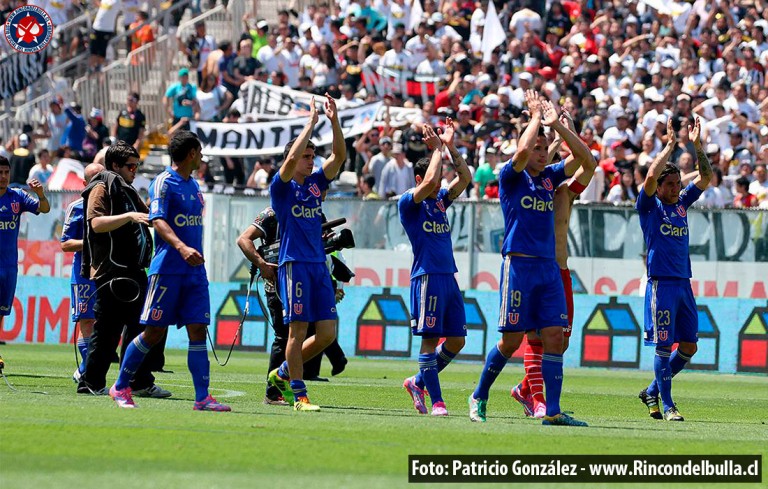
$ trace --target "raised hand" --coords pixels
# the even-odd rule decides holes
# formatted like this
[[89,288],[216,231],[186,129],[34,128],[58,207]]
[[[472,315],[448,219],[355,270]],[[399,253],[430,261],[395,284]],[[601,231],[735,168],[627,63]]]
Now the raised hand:
[[677,140],[676,139],[676,133],[673,128],[672,117],[669,117],[667,123],[667,135],[668,139],[667,144],[671,146],[672,145],[676,144]]
[[423,140],[428,147],[430,151],[442,148],[442,142],[440,138],[436,134],[431,126],[425,124],[423,127]]
[[560,121],[570,129],[571,131],[576,132],[575,125],[575,124],[571,115],[566,109],[562,109],[562,111],[560,117]]
[[43,191],[43,187],[41,183],[36,179],[33,179],[28,182],[28,184],[30,188],[38,197],[38,198],[42,198],[44,192]]
[[696,148],[702,147],[701,136],[701,130],[700,117],[695,118],[693,129],[689,124],[688,128],[689,138],[693,143]]
[[557,111],[554,106],[550,101],[541,102],[542,119],[542,123],[547,126],[551,126],[558,122],[558,116]]
[[310,118],[311,122],[313,125],[317,123],[319,117],[315,99],[314,97],[311,98],[310,107]]
[[452,146],[455,133],[455,129],[454,124],[452,118],[447,117],[445,122],[445,126],[440,136],[440,140],[447,146]]
[[541,116],[541,104],[539,100],[538,95],[535,90],[530,90],[526,90],[525,95],[526,102],[531,118],[537,115]]
[[338,116],[338,111],[336,105],[335,99],[333,99],[327,92],[325,93],[326,101],[324,107],[326,116],[330,120],[332,120]]

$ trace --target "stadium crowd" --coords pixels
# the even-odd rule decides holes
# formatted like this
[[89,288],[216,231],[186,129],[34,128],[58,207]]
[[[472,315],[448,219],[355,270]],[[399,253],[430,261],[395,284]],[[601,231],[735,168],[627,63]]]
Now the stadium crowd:
[[[327,92],[348,106],[382,98],[367,88],[360,74],[366,69],[403,77],[438,80],[434,98],[392,93],[383,98],[388,106],[421,108],[421,117],[409,126],[375,128],[347,142],[346,171],[361,198],[372,199],[398,196],[413,185],[412,164],[428,151],[422,140],[422,124],[438,125],[449,116],[457,123],[457,145],[472,170],[473,183],[464,196],[477,199],[497,198],[499,170],[516,148],[520,124],[526,120],[523,92],[531,87],[571,113],[577,129],[599,163],[594,180],[580,198],[586,202],[634,203],[651,161],[666,144],[666,123],[671,118],[678,139],[670,161],[682,170],[684,185],[697,175],[696,153],[686,131],[700,117],[707,154],[715,169],[715,177],[696,205],[706,207],[768,207],[768,85],[765,74],[768,58],[768,9],[764,0],[699,0],[688,2],[575,0],[555,1],[514,0],[494,5],[507,37],[493,52],[490,62],[483,62],[483,37],[489,2],[423,0],[417,5],[407,0],[340,0],[333,3],[309,3],[303,11],[281,10],[274,24],[245,15],[242,32],[221,40],[206,32],[205,22],[196,23],[194,36],[178,41],[190,64],[165,93],[170,132],[188,127],[190,120],[236,122],[244,116],[230,106],[240,96],[239,87],[250,79],[320,94]],[[145,136],[139,93],[132,93],[116,121],[106,121],[98,107],[83,113],[78,105],[53,101],[44,122],[8,140],[4,149],[13,163],[14,183],[36,178],[44,182],[46,169],[63,157],[75,157],[87,163],[101,146],[119,137],[140,149]],[[266,190],[280,160],[227,157],[213,159],[201,168],[198,179]],[[146,23],[147,15],[140,11],[133,21]],[[151,42],[150,27],[140,42]]]

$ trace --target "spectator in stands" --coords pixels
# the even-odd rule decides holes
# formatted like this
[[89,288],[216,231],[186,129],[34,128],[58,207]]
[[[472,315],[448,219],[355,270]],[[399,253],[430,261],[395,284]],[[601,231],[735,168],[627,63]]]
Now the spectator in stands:
[[72,102],[69,107],[65,107],[65,113],[69,120],[69,123],[65,130],[63,140],[63,144],[69,147],[73,152],[80,153],[83,149],[83,144],[86,134],[86,121],[82,113],[82,108],[77,102]]
[[37,180],[45,187],[47,184],[53,171],[53,167],[51,163],[52,158],[50,153],[47,149],[43,149],[38,154],[38,163],[31,168],[27,179],[27,184],[32,180]]
[[[218,61],[218,71],[220,76],[216,78],[221,81],[221,85],[234,97],[238,93],[240,84],[238,84],[233,72],[234,62],[238,55],[234,50],[231,42],[227,41],[223,41],[218,48],[223,52]],[[206,82],[211,73],[207,73],[204,78],[199,78],[201,88]]]
[[85,127],[86,136],[83,143],[83,149],[82,156],[84,162],[91,162],[97,153],[103,146],[105,141],[109,136],[109,130],[103,122],[103,112],[97,108],[92,108],[88,118],[88,123]]
[[381,178],[381,184],[379,188],[379,194],[387,198],[401,195],[409,189],[415,186],[412,164],[406,160],[402,143],[397,143],[393,145],[392,153],[395,157],[383,168]]
[[25,185],[31,170],[35,165],[35,158],[34,154],[29,148],[31,140],[27,134],[22,133],[18,138],[18,147],[14,149],[10,158],[11,174],[10,187],[19,187]]
[[485,152],[485,162],[479,166],[475,172],[474,179],[475,185],[473,191],[473,195],[477,198],[482,199],[485,195],[485,188],[490,182],[499,180],[496,169],[496,167],[499,161],[498,149],[492,145],[487,145]]
[[[136,20],[130,24],[128,30],[137,29],[131,36],[131,51],[136,50],[141,47],[154,41],[155,39],[155,32],[150,22],[149,24],[149,14],[145,11],[139,11],[136,15]],[[136,64],[151,62],[151,58],[147,55],[142,57],[136,58],[134,62]]]
[[743,176],[735,180],[735,192],[733,204],[735,208],[750,208],[759,206],[757,197],[749,192],[749,187],[750,183],[747,177]]
[[254,58],[258,58],[258,53],[260,49],[268,43],[269,24],[264,20],[260,20],[254,24],[256,25],[251,28],[251,23],[253,19],[249,13],[243,15],[243,20],[245,31],[241,37],[241,39],[246,39],[250,38],[252,41],[252,51],[251,56]]
[[92,71],[98,71],[104,63],[106,58],[108,45],[109,41],[115,36],[116,23],[117,17],[120,13],[121,9],[121,0],[98,0],[98,11],[91,27],[89,47],[90,51],[89,68]]
[[112,128],[112,136],[124,141],[139,151],[144,140],[146,129],[146,118],[142,111],[138,108],[140,97],[137,92],[130,92],[127,98],[126,107],[121,110]]
[[[233,184],[240,186],[245,186],[246,182],[246,179],[244,171],[243,159],[241,158],[230,156],[226,156],[219,159],[222,165],[224,174],[225,182],[228,184]],[[231,111],[223,120],[222,122],[229,123],[237,123],[239,118],[239,113],[235,111]]]
[[166,111],[171,118],[171,126],[177,126],[183,117],[188,120],[178,127],[189,131],[189,122],[194,116],[195,111],[197,110],[196,105],[197,86],[189,82],[189,70],[186,68],[181,68],[178,73],[179,81],[171,85],[165,93],[164,104]]
[[42,135],[48,139],[46,148],[50,151],[56,151],[62,143],[63,136],[69,120],[66,114],[63,112],[60,100],[55,100],[50,102],[49,107],[49,112],[44,118],[42,130]]
[[760,203],[768,199],[768,176],[766,170],[766,162],[756,164],[752,174],[754,179],[750,184],[748,189],[751,195],[755,195]]
[[375,182],[378,182],[377,193],[379,195],[383,195],[381,185],[382,177],[382,173],[385,167],[389,165],[390,162],[394,163],[395,158],[392,153],[393,147],[393,141],[390,136],[380,137],[378,142],[380,151],[373,155],[367,163],[363,166],[362,171],[363,176],[370,175],[374,177]]
[[620,169],[620,176],[619,183],[611,188],[606,199],[607,202],[618,204],[623,204],[634,203],[637,197],[637,187],[634,181],[634,170],[630,167],[625,167]]
[[255,72],[262,65],[252,55],[252,49],[253,41],[249,39],[242,39],[239,43],[239,48],[238,55],[232,63],[232,77],[235,84],[238,88],[247,81],[253,80]]
[[374,190],[376,182],[374,175],[367,175],[363,177],[361,184],[361,196],[363,200],[380,200],[381,198]]
[[282,48],[276,56],[279,70],[285,75],[287,85],[292,88],[297,88],[299,84],[300,69],[299,66],[302,53],[300,49],[296,44],[293,38],[289,37],[285,37],[281,39],[282,43]]
[[730,206],[733,201],[733,196],[729,189],[723,184],[723,174],[719,167],[713,167],[713,177],[708,188],[704,191],[702,195],[696,203],[696,206],[708,208],[723,208],[727,206]]
[[196,93],[197,109],[195,115],[195,120],[203,121],[216,122],[222,121],[224,115],[234,99],[234,95],[222,85],[218,84],[215,76],[210,74],[204,80],[201,88]]
[[206,64],[207,58],[213,51],[217,49],[216,41],[212,35],[208,35],[206,29],[205,21],[197,21],[194,26],[195,30],[195,34],[187,41],[184,50],[193,68],[197,69],[197,80],[203,80],[203,69]]

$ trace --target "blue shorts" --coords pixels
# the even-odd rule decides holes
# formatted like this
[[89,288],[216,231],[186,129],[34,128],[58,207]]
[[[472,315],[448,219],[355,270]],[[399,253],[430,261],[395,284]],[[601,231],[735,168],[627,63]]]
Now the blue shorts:
[[94,282],[90,281],[84,281],[81,283],[72,283],[70,292],[71,306],[71,318],[74,324],[82,319],[95,319],[94,306],[96,299],[96,286]]
[[287,262],[278,267],[278,286],[280,298],[283,305],[283,317],[285,325],[294,322],[314,322],[326,320],[336,320],[337,316],[334,290],[329,270],[325,263]]
[[680,341],[694,343],[698,342],[698,313],[696,304],[689,279],[668,278],[649,280],[646,287],[644,322],[644,339],[645,345],[670,346]]
[[141,324],[151,326],[166,327],[170,325],[185,326],[191,324],[210,324],[210,302],[207,276],[203,274],[189,275],[168,275],[154,274],[149,277],[149,284],[141,318]]
[[568,327],[568,316],[564,288],[559,267],[554,259],[508,256],[504,257],[501,269],[500,312],[498,327],[499,332],[523,332],[556,326],[564,328]]
[[0,316],[6,316],[10,315],[12,309],[15,293],[18,269],[15,267],[0,267]]
[[410,291],[411,313],[411,324],[413,335],[427,338],[442,337],[463,337],[467,336],[465,310],[463,297],[453,274],[427,274],[412,279]]

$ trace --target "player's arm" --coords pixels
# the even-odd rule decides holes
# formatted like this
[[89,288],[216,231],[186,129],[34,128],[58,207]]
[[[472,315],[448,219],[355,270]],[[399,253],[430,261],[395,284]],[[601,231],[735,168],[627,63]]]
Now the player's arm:
[[186,263],[192,266],[198,266],[204,264],[204,259],[201,253],[197,250],[191,247],[187,246],[184,242],[180,240],[171,227],[163,218],[156,218],[152,221],[156,233],[167,243],[179,252]]
[[254,225],[249,225],[247,229],[238,237],[237,244],[246,258],[259,269],[263,278],[269,281],[274,281],[276,277],[276,272],[277,266],[266,262],[257,251],[254,242],[257,239],[263,239],[265,236],[263,230]]
[[297,163],[302,156],[311,137],[315,125],[318,119],[318,113],[313,96],[310,103],[310,115],[307,123],[290,150],[284,162],[279,171],[279,175],[282,182],[287,182],[291,181],[294,175]]
[[655,193],[658,185],[658,180],[676,145],[676,134],[672,126],[672,119],[670,118],[667,123],[667,144],[657,156],[651,165],[643,185],[644,193],[651,198]]
[[697,157],[699,168],[698,175],[693,182],[699,189],[703,191],[707,189],[712,178],[713,172],[709,159],[703,147],[701,135],[701,119],[696,117],[693,129],[689,126],[690,139],[693,141]]
[[531,119],[519,139],[517,150],[511,161],[515,172],[519,173],[523,171],[526,167],[531,154],[535,146],[539,131],[542,116],[537,93],[532,90],[527,90],[525,93],[526,102],[531,115]]
[[424,178],[416,187],[413,193],[413,199],[416,204],[420,203],[440,187],[441,180],[442,158],[442,142],[431,127],[425,124],[423,127],[423,140],[431,151],[430,162]]
[[594,172],[596,166],[596,162],[589,149],[576,132],[573,122],[568,114],[564,112],[562,117],[558,118],[557,112],[553,104],[548,101],[542,102],[543,119],[543,123],[551,127],[563,140],[568,146],[571,153],[565,161],[565,176],[573,176],[579,167],[591,167],[591,171]]
[[548,163],[552,163],[559,154],[562,144],[562,139],[559,134],[556,133],[555,138],[552,142],[548,148],[548,152],[547,161]]
[[443,143],[450,153],[457,175],[449,185],[448,200],[454,200],[463,193],[470,183],[472,179],[468,166],[465,160],[454,144],[455,129],[453,121],[450,117],[446,119],[446,125],[440,137]]
[[50,212],[50,204],[44,192],[42,184],[36,179],[29,180],[29,186],[32,191],[37,195],[39,202],[38,208],[38,212],[44,214]]
[[346,159],[346,146],[343,133],[341,127],[338,117],[338,112],[335,100],[326,92],[326,100],[324,108],[326,115],[331,122],[333,135],[332,152],[323,165],[323,172],[328,180],[335,179]]
[[83,239],[70,239],[65,241],[61,242],[61,247],[62,251],[67,252],[78,252],[83,250]]

